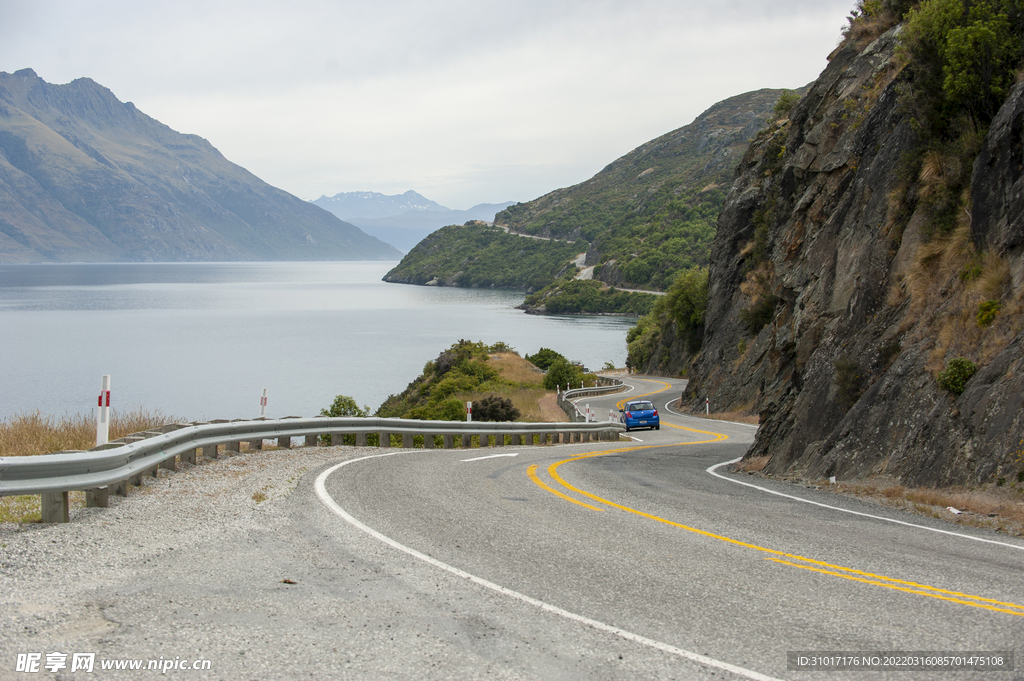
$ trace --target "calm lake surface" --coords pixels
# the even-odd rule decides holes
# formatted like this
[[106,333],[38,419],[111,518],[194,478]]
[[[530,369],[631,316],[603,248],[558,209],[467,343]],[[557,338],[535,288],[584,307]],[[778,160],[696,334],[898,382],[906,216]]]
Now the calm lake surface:
[[424,364],[459,339],[508,343],[525,356],[547,346],[594,369],[609,361],[623,367],[626,355],[625,334],[636,320],[616,317],[554,317],[527,315],[513,308],[525,298],[520,292],[423,287],[383,283],[380,278],[397,263],[334,262],[326,263],[231,263],[0,265],[0,418],[37,410],[52,414],[93,412],[103,374],[111,374],[112,407],[159,409],[168,415],[188,419],[257,417],[262,388],[268,388],[268,417],[314,416],[338,394],[346,394],[375,410],[388,395],[399,392],[421,373]]

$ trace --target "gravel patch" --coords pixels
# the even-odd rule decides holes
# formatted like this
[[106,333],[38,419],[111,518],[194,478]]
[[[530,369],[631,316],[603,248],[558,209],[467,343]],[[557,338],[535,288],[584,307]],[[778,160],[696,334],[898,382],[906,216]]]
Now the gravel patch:
[[[186,578],[198,568],[192,561],[199,547],[214,547],[239,535],[273,533],[288,522],[281,502],[292,493],[305,475],[330,463],[368,453],[365,449],[341,447],[316,447],[287,450],[252,451],[195,465],[181,465],[177,472],[161,470],[158,478],[146,477],[142,488],[132,488],[128,498],[110,496],[110,508],[72,508],[70,524],[0,523],[0,678],[80,677],[84,672],[70,673],[72,652],[97,652],[96,667],[106,651],[113,655],[193,659],[202,645],[190,645],[192,633],[183,632],[177,643],[133,649],[117,644],[118,632],[126,627],[119,612],[126,596],[123,585],[136,589],[151,575],[167,574],[166,566],[181,562],[180,574]],[[41,653],[41,672],[33,675],[15,673],[17,655],[22,653]],[[63,677],[42,669],[48,652],[69,653]],[[223,668],[214,677],[223,678]]]

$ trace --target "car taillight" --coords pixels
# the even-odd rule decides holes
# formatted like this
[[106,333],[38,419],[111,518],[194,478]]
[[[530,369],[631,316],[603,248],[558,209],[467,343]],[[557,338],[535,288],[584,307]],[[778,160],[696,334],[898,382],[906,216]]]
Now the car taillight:
[[658,416],[658,412],[655,408],[655,410],[653,410],[653,416]]
[[633,418],[631,412],[627,411],[626,413],[626,417],[629,418]]

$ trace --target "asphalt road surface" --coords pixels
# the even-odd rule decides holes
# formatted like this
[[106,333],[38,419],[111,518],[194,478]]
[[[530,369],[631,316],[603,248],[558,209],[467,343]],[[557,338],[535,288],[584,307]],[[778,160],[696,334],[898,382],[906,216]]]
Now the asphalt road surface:
[[[222,496],[207,494],[206,518],[175,516],[190,488],[186,473],[158,481],[152,499],[129,499],[116,509],[88,509],[70,525],[5,533],[0,603],[6,610],[0,629],[0,678],[39,678],[10,672],[15,652],[89,646],[103,657],[211,659],[210,671],[169,671],[168,678],[276,678],[809,679],[850,678],[849,672],[792,669],[788,653],[884,653],[964,654],[1014,652],[1016,669],[1024,663],[1024,541],[914,516],[821,491],[726,472],[753,440],[754,427],[679,416],[666,407],[681,394],[682,381],[629,377],[630,392],[584,400],[603,418],[624,399],[647,395],[661,412],[661,430],[632,430],[630,442],[453,450],[320,449],[288,453],[306,459],[289,487],[277,495],[271,478],[250,479],[271,497],[261,504],[241,504],[227,482]],[[1022,671],[905,671],[913,656],[885,656],[889,670],[857,672],[856,679],[1021,679]],[[211,463],[209,470],[232,472],[243,458]],[[20,576],[25,563],[38,567],[34,577]],[[125,537],[109,529],[110,525],[132,528]]]

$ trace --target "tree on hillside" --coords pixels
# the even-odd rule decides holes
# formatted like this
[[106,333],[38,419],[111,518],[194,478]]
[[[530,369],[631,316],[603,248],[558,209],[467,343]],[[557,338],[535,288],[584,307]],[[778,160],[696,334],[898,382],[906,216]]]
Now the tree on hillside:
[[533,364],[543,371],[547,371],[553,363],[559,360],[567,361],[565,357],[556,351],[542,347],[533,355],[528,355],[524,358]]
[[543,384],[545,388],[550,390],[559,387],[572,387],[580,385],[584,377],[582,369],[578,366],[571,363],[563,357],[552,363],[545,375]]

